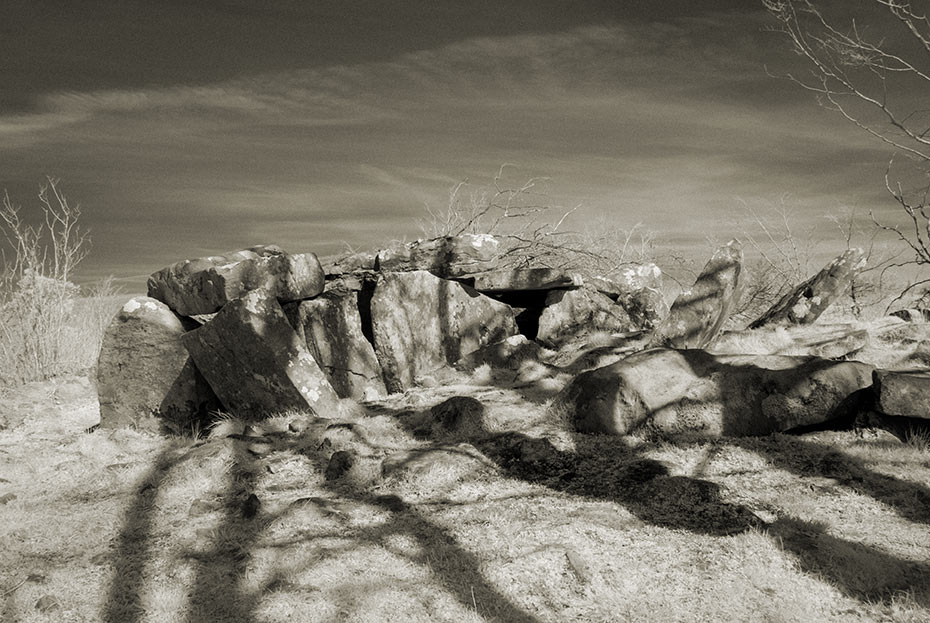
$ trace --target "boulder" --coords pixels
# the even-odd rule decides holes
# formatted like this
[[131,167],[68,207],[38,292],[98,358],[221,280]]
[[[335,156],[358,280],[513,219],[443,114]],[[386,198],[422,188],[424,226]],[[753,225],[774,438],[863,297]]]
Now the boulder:
[[182,336],[182,342],[202,373],[228,410],[245,419],[254,419],[290,410],[307,410],[324,417],[337,412],[339,398],[319,366],[290,325],[279,303],[266,290],[254,290],[229,303],[207,324]]
[[650,330],[655,328],[669,310],[662,294],[662,272],[654,262],[626,267],[614,280],[599,276],[586,279],[586,282],[624,307],[636,327],[645,330]]
[[192,428],[206,423],[208,414],[221,408],[215,394],[195,367],[181,341],[182,336],[200,325],[194,321],[178,316],[163,303],[147,297],[137,297],[129,300],[115,316],[105,332],[97,365],[97,382],[101,421],[100,426],[104,428],[130,427],[158,432],[191,432]]
[[789,292],[758,318],[750,324],[748,328],[756,328],[769,324],[779,323],[784,324],[809,324],[814,322],[836,299],[847,291],[856,275],[866,263],[862,249],[849,249],[826,266],[818,273]]
[[743,255],[740,241],[733,240],[718,249],[703,269],[692,288],[678,296],[671,307],[668,315],[657,327],[650,342],[650,346],[665,346],[675,348],[703,348],[712,342],[718,335],[740,297],[740,275]]
[[433,431],[441,437],[447,437],[452,439],[471,440],[487,436],[489,427],[484,405],[478,400],[469,396],[453,396],[431,408],[430,413],[434,423]]
[[522,269],[503,269],[480,273],[473,275],[474,282],[473,287],[478,291],[484,293],[495,293],[534,290],[549,290],[583,285],[581,276],[568,274],[556,269],[546,268],[524,268]]
[[581,335],[588,335],[598,332],[620,333],[635,330],[635,326],[624,308],[593,288],[586,286],[570,290],[553,290],[547,296],[545,306],[540,316],[536,338],[540,343],[549,346],[555,346]]
[[148,295],[165,303],[179,314],[186,316],[214,313],[228,302],[249,291],[262,288],[271,292],[282,302],[301,300],[318,295],[324,289],[324,275],[318,259],[314,253],[288,254],[275,245],[255,247],[220,256],[213,256],[179,262],[154,273],[148,279]]
[[489,298],[462,284],[438,278],[425,270],[405,273],[386,273],[381,275],[373,293],[370,305],[375,352],[382,367],[385,382],[389,391],[396,392],[412,387],[417,377],[458,361],[461,357],[484,346],[501,340],[518,332],[512,309],[507,305]]
[[354,291],[341,292],[331,291],[311,300],[285,306],[285,311],[308,350],[325,373],[333,388],[340,397],[361,400],[371,400],[386,395],[381,369],[372,345],[364,335],[359,307],[359,294]]
[[816,358],[772,355],[713,355],[702,350],[679,350],[660,348],[636,353],[614,364],[583,373],[574,379],[554,401],[555,412],[563,416],[578,432],[614,434],[642,433],[673,437],[677,436],[707,438],[762,435],[820,424],[840,415],[854,392],[871,386],[873,367],[859,362],[833,361]]
[[352,252],[338,255],[329,256],[320,259],[321,265],[325,275],[331,277],[354,274],[367,271],[375,270],[376,255],[366,252]]
[[876,370],[874,377],[878,411],[887,415],[930,419],[930,370],[920,369],[918,370]]
[[376,262],[376,269],[385,272],[428,271],[439,277],[460,277],[486,271],[497,269],[496,261],[504,250],[504,243],[498,238],[490,234],[464,234],[457,236],[453,236],[422,240],[404,244],[400,243],[378,252]]

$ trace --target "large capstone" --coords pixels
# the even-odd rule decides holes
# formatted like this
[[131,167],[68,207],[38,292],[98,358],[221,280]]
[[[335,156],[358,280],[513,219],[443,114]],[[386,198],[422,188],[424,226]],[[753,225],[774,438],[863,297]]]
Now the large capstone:
[[101,426],[105,428],[129,427],[157,432],[192,433],[207,422],[211,413],[221,408],[213,391],[195,367],[181,341],[182,336],[199,325],[196,321],[178,316],[163,303],[147,297],[137,297],[129,300],[115,316],[105,332],[97,365],[97,382],[100,407]]
[[818,358],[769,355],[711,355],[705,351],[656,348],[634,354],[614,364],[583,373],[574,379],[555,400],[553,408],[579,432],[613,434],[645,433],[668,437],[686,437],[755,436],[822,424],[845,413],[844,408],[858,391],[871,386],[873,367],[860,362],[827,360]]
[[229,303],[211,320],[202,327],[183,335],[182,340],[198,367],[228,410],[240,417],[254,419],[290,410],[309,410],[318,416],[328,417],[337,411],[339,398],[315,360],[292,328],[276,298],[264,290],[254,290]]
[[714,253],[691,288],[677,297],[666,317],[654,331],[650,345],[677,348],[704,348],[718,336],[730,314],[737,304],[741,293],[739,279],[743,256],[740,241],[732,240]]
[[375,350],[382,367],[388,391],[396,392],[412,387],[418,377],[458,361],[462,356],[488,344],[499,341],[518,332],[512,309],[507,305],[480,294],[472,288],[456,282],[438,278],[425,270],[405,273],[386,273],[381,276],[372,296],[370,307]]
[[504,244],[498,237],[488,234],[465,234],[457,236],[450,236],[417,241],[404,244],[400,243],[378,252],[375,269],[386,272],[427,271],[439,277],[459,277],[496,269],[499,257],[505,251]]
[[230,301],[252,290],[263,289],[273,293],[279,301],[284,302],[306,299],[318,295],[324,289],[324,274],[317,256],[312,253],[288,254],[275,245],[253,247],[220,256],[212,256],[179,262],[154,273],[148,279],[148,295],[165,303],[179,314],[186,316],[215,313]]

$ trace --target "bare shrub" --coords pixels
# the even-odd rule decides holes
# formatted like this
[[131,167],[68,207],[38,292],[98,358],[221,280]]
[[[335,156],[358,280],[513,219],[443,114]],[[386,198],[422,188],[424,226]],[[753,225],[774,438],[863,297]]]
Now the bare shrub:
[[513,165],[503,164],[490,185],[473,185],[466,179],[451,188],[448,204],[442,209],[427,207],[428,217],[420,222],[421,232],[429,238],[475,234],[495,234],[505,242],[497,262],[503,268],[551,268],[593,276],[613,277],[632,265],[653,261],[654,248],[652,235],[639,222],[626,229],[599,222],[580,231],[564,230],[567,219],[581,207],[567,208],[552,204],[548,198],[547,177],[530,178],[520,184],[513,185],[505,180],[505,170]]
[[5,245],[0,251],[0,367],[4,371],[0,385],[9,386],[47,378],[84,369],[92,365],[97,353],[105,314],[107,319],[112,313],[111,307],[100,309],[101,296],[115,294],[112,282],[106,281],[94,293],[99,300],[79,298],[80,288],[71,281],[75,268],[87,254],[90,242],[87,233],[79,226],[80,205],[70,203],[59,187],[59,181],[49,177],[39,190],[39,208],[26,218],[5,191],[0,209],[0,227]]

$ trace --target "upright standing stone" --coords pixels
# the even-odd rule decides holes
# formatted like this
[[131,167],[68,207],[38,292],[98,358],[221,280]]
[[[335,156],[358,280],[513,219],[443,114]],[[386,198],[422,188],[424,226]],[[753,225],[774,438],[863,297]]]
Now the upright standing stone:
[[386,392],[381,370],[372,345],[364,335],[358,304],[358,292],[353,291],[337,292],[332,290],[312,300],[304,301],[291,308],[287,308],[298,334],[303,338],[308,349],[325,373],[339,397],[369,400],[384,396]]
[[839,297],[847,291],[856,275],[865,264],[864,254],[862,250],[857,248],[848,250],[827,265],[818,273],[789,292],[758,318],[749,325],[750,329],[758,328],[768,324],[780,323],[787,324],[811,324]]
[[178,313],[186,316],[214,313],[228,302],[249,291],[262,288],[271,291],[281,303],[314,297],[324,290],[324,273],[317,257],[314,253],[288,254],[275,245],[253,247],[221,256],[213,256],[179,262],[152,274],[148,281],[148,296],[161,300]]
[[240,417],[255,419],[289,410],[310,410],[316,415],[325,417],[337,411],[339,398],[319,366],[290,325],[281,307],[274,297],[264,290],[254,290],[229,303],[207,324],[184,335],[182,341],[203,374],[228,410]]
[[511,308],[459,283],[438,278],[425,270],[406,273],[384,273],[377,284],[371,302],[372,325],[375,350],[382,367],[388,391],[396,392],[412,387],[416,378],[457,361],[463,356],[485,345],[499,341],[518,332]]
[[650,346],[665,346],[675,348],[703,348],[712,342],[719,334],[741,294],[739,279],[743,255],[740,241],[732,240],[716,251],[697,279],[692,288],[678,296],[672,306],[668,315],[657,327],[650,342]]
[[147,297],[138,297],[129,300],[115,316],[105,332],[97,365],[97,380],[102,428],[118,428],[129,427],[159,432],[190,432],[192,427],[204,424],[211,412],[220,409],[220,404],[210,387],[194,366],[181,341],[182,336],[199,325],[195,321],[178,316],[163,303]]

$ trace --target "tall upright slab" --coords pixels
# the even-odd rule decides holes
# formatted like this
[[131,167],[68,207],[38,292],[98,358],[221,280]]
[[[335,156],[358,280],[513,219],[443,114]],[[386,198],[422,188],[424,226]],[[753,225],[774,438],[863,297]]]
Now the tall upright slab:
[[195,367],[181,341],[182,336],[199,325],[195,321],[178,316],[163,303],[147,297],[129,299],[114,317],[104,335],[97,365],[98,400],[100,404],[101,428],[132,428],[161,432],[189,432],[195,427],[205,423],[210,413],[219,409],[220,405],[214,393]]
[[256,419],[289,410],[307,410],[324,417],[336,413],[339,398],[319,366],[288,322],[284,312],[274,296],[265,290],[253,290],[226,305],[215,317],[203,326],[182,336],[182,342],[202,373],[228,410],[243,418]]
[[691,288],[677,297],[666,317],[654,331],[650,346],[662,346],[674,348],[703,348],[712,342],[719,334],[741,294],[739,279],[743,257],[741,244],[737,239],[717,249]]

